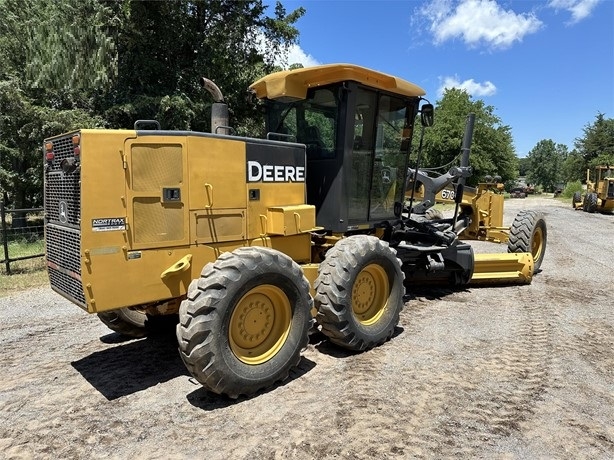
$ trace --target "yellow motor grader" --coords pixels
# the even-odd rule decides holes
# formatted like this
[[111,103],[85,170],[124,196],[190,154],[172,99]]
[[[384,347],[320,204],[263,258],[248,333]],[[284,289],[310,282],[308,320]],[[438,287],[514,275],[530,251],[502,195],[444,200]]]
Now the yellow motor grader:
[[416,119],[424,126],[432,125],[433,106],[424,102],[422,88],[402,79],[354,65],[334,64],[274,73],[254,82],[249,89],[265,106],[267,135],[265,139],[232,136],[222,92],[207,78],[202,83],[214,98],[211,133],[161,130],[158,122],[141,120],[130,130],[80,129],[44,140],[46,260],[52,288],[121,334],[139,337],[151,332],[161,318],[179,316],[176,332],[181,356],[191,374],[208,390],[234,398],[254,393],[284,379],[299,362],[311,328],[317,326],[333,343],[351,350],[365,350],[389,340],[398,322],[406,287],[433,276],[447,283],[467,284],[477,271],[485,279],[508,279],[510,274],[519,283],[530,282],[534,269],[532,253],[491,254],[488,267],[477,264],[471,246],[462,242],[449,224],[418,222],[402,213],[411,141]]
[[572,206],[576,209],[581,209],[586,212],[592,213],[597,212],[614,212],[614,168],[606,165],[602,165],[594,168],[593,175],[595,181],[591,180],[591,170],[587,168],[587,176],[586,180],[587,188],[586,192],[583,196],[580,192],[575,192],[572,198]]

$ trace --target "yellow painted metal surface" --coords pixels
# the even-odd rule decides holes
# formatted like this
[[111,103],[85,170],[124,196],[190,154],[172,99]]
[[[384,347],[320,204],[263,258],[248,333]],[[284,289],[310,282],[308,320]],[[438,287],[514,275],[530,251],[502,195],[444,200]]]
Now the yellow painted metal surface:
[[287,100],[296,100],[305,99],[308,88],[316,87],[347,80],[355,81],[376,88],[393,92],[397,94],[411,97],[422,96],[426,93],[421,87],[400,78],[359,66],[348,64],[329,64],[273,73],[262,78],[254,83],[250,87],[256,94],[257,98],[263,98]]
[[191,243],[202,244],[243,240],[246,234],[246,210],[241,208],[232,208],[230,209],[208,209],[192,211],[190,224],[191,232]]
[[245,174],[246,162],[245,142],[227,138],[205,137],[194,137],[187,137],[187,165],[189,184],[189,205],[191,210],[216,209],[228,209],[247,208],[247,199]]
[[293,206],[304,205],[306,193],[304,183],[300,182],[282,183],[262,183],[250,183],[248,189],[253,190],[258,190],[260,195],[260,200],[248,201],[247,208],[247,214],[248,218],[247,227],[247,238],[252,239],[268,235],[268,209],[280,206]]
[[[83,284],[87,311],[94,313],[132,305],[139,305],[184,296],[192,279],[198,278],[203,267],[224,252],[251,245],[266,246],[282,251],[301,264],[311,262],[311,244],[309,231],[315,227],[315,209],[305,203],[305,182],[262,183],[246,182],[246,142],[225,137],[173,135],[149,133],[139,137],[134,130],[82,130],[81,135],[81,272],[80,277]],[[271,232],[263,231],[261,215],[268,219],[271,210]],[[249,200],[250,190],[258,190],[259,199]],[[104,183],[104,193],[99,192]]]
[[293,235],[311,231],[316,228],[316,217],[315,206],[309,205],[297,205],[293,206],[282,206],[269,208],[267,214],[267,233],[275,235]]
[[532,280],[534,268],[533,261],[533,256],[529,253],[496,253],[492,254],[474,254],[474,272],[469,284],[530,284]]

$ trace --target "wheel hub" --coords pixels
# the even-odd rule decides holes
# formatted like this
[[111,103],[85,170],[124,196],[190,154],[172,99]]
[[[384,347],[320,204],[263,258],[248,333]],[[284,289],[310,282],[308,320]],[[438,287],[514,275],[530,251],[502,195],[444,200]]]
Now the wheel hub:
[[230,319],[228,336],[230,348],[238,359],[247,364],[261,364],[272,358],[283,346],[289,334],[292,316],[292,309],[289,299],[281,289],[272,285],[262,285],[252,289],[241,298],[234,309]]
[[352,291],[352,309],[355,316],[359,322],[365,325],[370,325],[376,323],[381,317],[385,311],[390,293],[390,284],[388,275],[382,266],[375,264],[371,264],[363,268],[357,276]]
[[238,319],[238,328],[240,333],[236,340],[239,346],[247,348],[255,345],[268,336],[272,328],[273,318],[273,307],[270,301],[266,296],[257,293],[252,295],[242,303]]

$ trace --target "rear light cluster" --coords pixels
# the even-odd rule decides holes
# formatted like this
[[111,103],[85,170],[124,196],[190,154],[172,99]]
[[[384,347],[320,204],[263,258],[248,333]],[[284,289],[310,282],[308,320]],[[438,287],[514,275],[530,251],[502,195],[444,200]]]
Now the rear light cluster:
[[[73,157],[68,157],[61,160],[60,167],[66,174],[71,173],[76,170],[79,165],[81,151],[80,142],[80,134],[76,134],[71,137],[72,143]],[[45,143],[45,158],[49,167],[52,165],[55,158],[54,148],[54,144],[51,140]]]

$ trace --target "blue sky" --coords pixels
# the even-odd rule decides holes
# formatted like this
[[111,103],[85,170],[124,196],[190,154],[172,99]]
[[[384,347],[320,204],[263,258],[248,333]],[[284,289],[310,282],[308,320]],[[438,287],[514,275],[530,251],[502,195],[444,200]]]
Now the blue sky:
[[583,136],[583,127],[593,123],[598,112],[614,119],[614,0],[436,0],[432,1],[348,0],[281,0],[287,11],[303,6],[307,13],[295,24],[300,32],[299,44],[292,50],[289,62],[302,62],[305,66],[334,63],[351,63],[371,68],[412,81],[425,89],[429,100],[434,103],[440,98],[444,87],[460,87],[466,89],[473,97],[493,106],[502,123],[511,127],[517,156],[524,157],[541,139],[549,139],[573,149],[575,139]]

